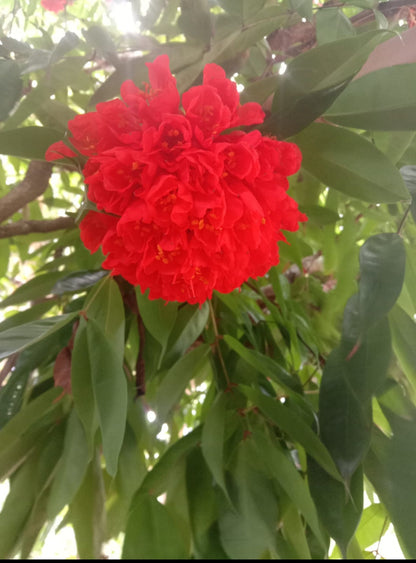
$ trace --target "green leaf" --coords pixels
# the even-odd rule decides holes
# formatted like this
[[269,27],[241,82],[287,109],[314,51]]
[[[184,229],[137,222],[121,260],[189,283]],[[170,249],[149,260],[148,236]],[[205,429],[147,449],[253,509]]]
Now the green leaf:
[[182,438],[181,438],[171,446],[167,450],[159,459],[154,467],[147,474],[138,492],[145,494],[152,494],[159,495],[166,491],[167,485],[171,471],[190,453],[188,452],[200,443],[201,439],[202,428],[198,427]]
[[219,393],[217,396],[210,410],[208,411],[202,433],[201,447],[204,458],[215,480],[223,491],[227,498],[229,498],[225,480],[224,469],[224,441],[225,431],[226,409],[229,397],[224,393]]
[[359,135],[345,129],[320,123],[311,125],[304,131],[296,136],[294,140],[299,146],[303,155],[303,166],[323,183],[350,196],[366,201],[375,202],[393,202],[408,198],[408,194],[398,170],[375,146]]
[[197,305],[186,305],[178,310],[176,321],[170,333],[167,346],[166,356],[163,363],[167,366],[171,365],[184,355],[187,350],[197,339],[203,330],[208,320],[209,314],[209,307],[207,301],[200,307]]
[[16,129],[6,130],[0,131],[0,153],[3,154],[23,158],[45,160],[45,153],[49,146],[58,141],[63,140],[64,136],[64,132],[59,130],[47,127],[29,126]]
[[393,345],[398,360],[402,369],[413,388],[416,394],[416,325],[413,319],[399,306],[395,306],[392,310],[389,315],[391,325]]
[[19,66],[15,61],[2,59],[0,62],[0,121],[4,121],[11,111],[20,97],[21,96],[23,83],[20,77],[20,71]]
[[265,124],[267,129],[282,139],[296,134],[325,112],[341,93],[361,67],[377,44],[391,36],[391,32],[379,31],[371,31],[360,35],[331,42],[309,50],[294,58],[289,64],[281,80],[273,101],[272,116]]
[[193,541],[196,557],[200,559],[224,559],[226,555],[220,542],[218,526],[216,521],[218,517],[218,496],[217,491],[212,485],[212,476],[202,455],[201,448],[198,447],[189,452],[186,459],[186,496],[187,496],[192,534]]
[[321,45],[348,37],[354,36],[356,33],[354,28],[351,22],[341,9],[334,7],[323,7],[316,12],[316,32],[318,45]]
[[219,530],[222,544],[227,555],[232,559],[258,559],[269,550],[273,553],[275,545],[276,524],[278,520],[278,505],[272,481],[264,471],[261,463],[258,462],[258,456],[253,439],[249,439],[237,445],[236,458],[232,468],[232,478],[230,482],[231,495],[235,508],[229,507],[219,515]]
[[33,344],[41,341],[59,330],[71,322],[79,313],[75,312],[53,317],[51,317],[37,321],[33,321],[16,327],[5,330],[0,333],[0,359],[4,358],[22,350]]
[[166,420],[167,415],[171,410],[180,400],[191,379],[197,377],[202,367],[206,362],[206,357],[210,350],[209,344],[202,344],[191,351],[173,365],[166,374],[158,387],[154,403],[154,408],[157,414],[158,419],[161,423]]
[[51,54],[49,64],[54,64],[62,58],[69,52],[77,46],[80,40],[77,34],[70,31],[67,31],[60,41],[55,47]]
[[369,547],[380,539],[386,530],[386,524],[388,521],[388,515],[383,504],[379,503],[374,503],[369,506],[363,511],[361,520],[355,535],[358,542],[362,549]]
[[52,485],[47,507],[47,512],[49,519],[53,519],[66,505],[70,503],[81,485],[85,475],[90,458],[84,430],[75,409],[69,415],[65,436],[62,457],[58,465],[56,476]]
[[11,482],[10,491],[5,501],[0,517],[0,557],[3,559],[13,558],[17,550],[17,543],[24,527],[26,521],[30,513],[37,491],[37,485],[33,475],[36,473],[37,455],[30,458],[17,472]]
[[296,395],[295,391],[300,391],[301,389],[297,381],[276,362],[271,358],[254,350],[249,349],[243,345],[237,340],[228,334],[224,335],[224,340],[229,347],[236,352],[239,356],[256,370],[277,383],[290,395]]
[[406,420],[383,408],[393,431],[393,436],[390,440],[378,430],[374,430],[371,453],[366,457],[365,472],[375,489],[377,494],[387,509],[401,547],[406,558],[413,560],[416,556],[416,538],[413,524],[416,517],[416,426],[414,418]]
[[56,282],[66,275],[62,272],[49,272],[49,273],[37,275],[35,277],[19,287],[9,296],[0,303],[0,307],[2,308],[28,301],[36,300],[49,295]]
[[[376,130],[416,130],[416,63],[391,66],[371,72],[352,82],[347,87],[325,114],[325,118],[338,124],[359,129]],[[405,85],[405,87],[398,87],[398,85]]]
[[98,416],[94,396],[91,369],[91,361],[89,355],[87,336],[86,323],[85,319],[81,317],[79,325],[75,336],[71,359],[71,387],[75,409],[83,425],[88,444],[91,452],[96,431],[98,427]]
[[299,442],[312,457],[335,479],[341,480],[341,477],[328,451],[313,430],[297,415],[295,411],[287,407],[278,400],[267,396],[256,390],[243,385],[239,385],[239,389],[269,418],[276,424],[278,428],[289,435],[292,440]]
[[88,270],[71,273],[65,277],[61,277],[54,285],[50,291],[53,295],[61,295],[68,293],[79,292],[94,285],[102,278],[108,274],[107,272],[102,270],[94,271],[89,271]]
[[182,536],[181,530],[176,519],[165,506],[157,501],[153,496],[145,494],[139,494],[133,500],[127,524],[122,554],[122,559],[187,559],[189,555],[189,550]]
[[211,29],[211,21],[210,12],[208,8],[208,4],[206,0],[186,0],[181,2],[181,14],[177,23],[182,32],[188,37],[204,44],[204,45],[208,45],[211,39],[212,30]]
[[103,27],[98,25],[92,25],[87,30],[83,30],[83,34],[88,44],[94,48],[100,51],[114,66],[117,66],[118,60],[117,49],[111,36],[107,30]]
[[[332,455],[343,477],[348,480],[360,464],[369,447],[370,441],[372,415],[370,399],[360,397],[359,393],[353,386],[354,381],[351,381],[350,362],[346,360],[345,351],[341,348],[336,348],[328,358],[323,372],[319,400],[319,418],[322,440]],[[365,379],[365,365],[364,365],[358,374]]]
[[97,453],[89,465],[84,479],[77,493],[70,506],[68,517],[74,529],[76,539],[78,555],[80,559],[98,559],[102,556],[101,547],[105,537],[105,516],[104,507],[105,495],[102,470],[100,464],[100,455]]
[[87,313],[88,319],[94,319],[100,327],[106,338],[111,341],[114,350],[121,364],[124,354],[125,318],[123,302],[118,285],[112,278],[108,276],[100,282],[91,290],[85,303],[84,308]]
[[177,317],[178,304],[174,302],[168,303],[161,299],[151,301],[148,297],[148,292],[142,295],[140,288],[136,288],[136,296],[140,314],[146,328],[155,339],[161,344],[162,350],[159,362],[159,368],[167,347],[168,341]]
[[122,446],[125,429],[127,412],[127,385],[120,358],[120,352],[115,346],[113,342],[107,338],[101,327],[94,318],[89,318],[86,329],[87,333],[88,351],[91,368],[92,387],[103,441],[103,451],[106,462],[106,467],[109,474],[114,476],[117,470],[118,457]]
[[275,440],[272,440],[256,430],[252,435],[251,439],[255,442],[258,458],[269,473],[271,477],[277,481],[298,509],[303,515],[318,541],[325,547],[325,542],[319,524],[317,513],[305,482],[300,475],[293,463],[281,449]]
[[336,541],[345,557],[349,543],[355,532],[361,517],[363,501],[363,475],[361,466],[357,468],[351,479],[349,487],[335,480],[324,471],[312,458],[308,458],[308,477],[309,487],[320,518],[331,537]]
[[397,233],[382,233],[370,237],[361,248],[359,257],[360,267],[359,304],[360,320],[364,329],[378,321],[387,314],[398,298],[402,289],[404,279],[406,256],[404,244],[402,239]]
[[290,5],[301,17],[305,18],[309,21],[312,21],[313,13],[313,4],[311,0],[289,0]]

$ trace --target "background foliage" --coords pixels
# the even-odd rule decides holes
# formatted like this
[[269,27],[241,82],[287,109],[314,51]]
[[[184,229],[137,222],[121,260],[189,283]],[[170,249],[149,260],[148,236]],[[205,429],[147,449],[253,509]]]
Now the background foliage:
[[[11,486],[0,516],[0,558],[29,557],[59,515],[74,528],[80,558],[99,558],[106,540],[120,538],[123,558],[327,558],[331,538],[338,544],[331,557],[376,558],[378,552],[367,549],[381,538],[392,522],[405,557],[416,558],[416,254],[416,42],[414,1],[223,0],[75,1],[58,15],[41,8],[37,0],[1,0],[0,75],[0,283],[2,319],[0,326],[0,474]],[[229,295],[218,294],[202,306],[152,301],[121,279],[112,279],[100,267],[103,257],[83,249],[76,224],[85,202],[81,173],[70,161],[52,166],[43,160],[46,147],[65,136],[67,120],[118,94],[121,82],[130,77],[139,85],[148,78],[145,63],[167,52],[181,92],[199,82],[204,64],[214,62],[223,66],[239,87],[242,101],[259,101],[268,113],[261,132],[297,142],[303,153],[303,169],[291,179],[291,194],[310,219],[280,247],[281,263],[261,279],[249,281]]]

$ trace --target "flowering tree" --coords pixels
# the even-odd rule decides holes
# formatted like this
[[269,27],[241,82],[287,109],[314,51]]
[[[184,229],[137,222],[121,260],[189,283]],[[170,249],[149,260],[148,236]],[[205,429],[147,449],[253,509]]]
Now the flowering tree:
[[0,471],[9,488],[0,517],[0,556],[28,558],[58,517],[74,529],[79,558],[100,558],[107,540],[118,538],[123,559],[233,558],[377,558],[375,547],[392,523],[404,555],[416,558],[416,355],[416,54],[415,7],[413,0],[322,2],[307,0],[88,0],[0,0],[4,11],[0,41],[0,309]]

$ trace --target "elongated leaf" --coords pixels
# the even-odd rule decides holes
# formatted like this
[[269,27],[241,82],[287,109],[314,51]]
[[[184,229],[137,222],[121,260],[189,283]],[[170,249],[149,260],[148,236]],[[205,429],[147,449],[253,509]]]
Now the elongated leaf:
[[56,129],[45,127],[29,126],[15,129],[0,131],[0,153],[2,154],[24,158],[44,160],[46,151],[51,144],[63,139],[64,135],[64,131],[60,131]]
[[253,438],[239,443],[236,454],[236,460],[232,469],[232,479],[230,483],[231,494],[235,509],[228,506],[228,510],[222,512],[219,519],[219,527],[221,542],[227,555],[232,559],[257,559],[267,552],[274,551],[276,523],[278,519],[278,509],[277,500],[272,481],[264,471],[261,461],[259,462],[255,444]]
[[85,303],[84,307],[88,317],[94,319],[100,327],[106,338],[111,341],[113,348],[121,364],[124,354],[125,320],[123,301],[117,283],[111,277],[106,277],[91,290]]
[[308,477],[309,487],[320,518],[330,535],[337,543],[345,557],[351,538],[352,538],[360,520],[363,502],[363,474],[361,466],[357,468],[351,479],[349,487],[335,480],[326,473],[312,458],[308,458]]
[[62,328],[72,321],[78,314],[78,312],[62,315],[28,323],[0,332],[0,359],[4,358],[48,337]]
[[273,101],[272,115],[267,124],[267,129],[282,138],[296,134],[325,112],[348,84],[354,75],[358,72],[370,53],[377,44],[389,37],[389,32],[375,31],[359,34],[360,35],[331,42],[305,52],[292,60],[281,79],[280,84]]
[[249,363],[252,367],[278,383],[286,391],[293,394],[293,390],[300,390],[300,387],[297,381],[292,378],[279,364],[270,358],[256,351],[249,349],[244,346],[237,340],[229,335],[224,335],[224,340],[228,346],[240,355],[242,359]]
[[312,124],[306,130],[299,134],[294,139],[301,149],[303,156],[303,166],[323,183],[350,196],[366,201],[377,202],[393,202],[403,199],[408,199],[408,193],[399,172],[387,157],[361,136],[344,129],[324,124]]
[[51,293],[55,295],[61,295],[72,292],[79,292],[94,285],[108,273],[102,270],[97,271],[81,271],[72,273],[58,280],[51,289]]
[[175,323],[170,333],[167,348],[166,355],[163,364],[169,366],[181,358],[188,349],[196,340],[203,330],[207,322],[209,314],[209,307],[207,301],[201,307],[191,305],[187,305],[183,307],[178,311]]
[[218,526],[216,522],[218,515],[217,491],[212,486],[212,476],[202,455],[201,448],[195,448],[188,455],[186,459],[186,489],[194,547],[197,557],[201,559],[224,559],[226,555],[220,542]]
[[107,470],[113,477],[117,470],[117,463],[124,436],[127,412],[127,384],[120,360],[120,352],[115,347],[113,342],[109,340],[95,319],[89,319],[86,329],[87,333],[88,351],[90,361],[92,386],[103,442],[103,449]]
[[224,443],[225,427],[226,407],[228,400],[227,394],[221,393],[216,398],[211,408],[208,413],[203,427],[201,444],[204,457],[207,464],[215,480],[228,498],[228,493],[225,481],[224,468],[223,462],[224,458]]
[[20,77],[20,71],[19,66],[15,61],[2,59],[0,62],[0,121],[4,121],[7,117],[20,97],[23,83]]
[[66,431],[62,457],[59,463],[57,473],[52,485],[50,496],[48,500],[47,511],[49,519],[53,519],[66,505],[70,503],[83,481],[90,457],[83,427],[74,409],[69,416]]
[[85,319],[81,317],[78,329],[75,336],[71,359],[71,385],[75,409],[83,425],[91,453],[96,432],[98,428],[98,415],[95,403],[92,380],[91,365],[91,361],[89,354]]
[[402,238],[397,233],[385,233],[375,235],[369,238],[360,249],[360,265],[359,306],[361,323],[365,329],[387,314],[396,301],[402,289],[405,271],[406,254]]
[[173,302],[169,303],[162,300],[149,300],[147,294],[142,294],[138,287],[136,293],[139,310],[145,326],[152,336],[161,344],[162,350],[160,360],[161,361],[165,353],[169,337],[177,317],[177,312],[178,304]]
[[161,423],[163,422],[170,411],[179,401],[191,379],[197,377],[206,357],[210,350],[209,344],[202,344],[177,361],[164,377],[157,391],[154,408]]
[[413,319],[407,315],[405,311],[396,305],[389,314],[391,325],[393,344],[394,349],[401,367],[406,375],[416,393],[416,325]]
[[321,441],[308,425],[293,411],[278,401],[246,386],[240,385],[239,388],[267,417],[271,418],[280,429],[288,434],[292,440],[300,443],[310,455],[314,457],[319,464],[335,479],[341,480],[341,477],[328,451]]
[[39,275],[38,275],[19,287],[9,296],[0,303],[0,307],[5,307],[25,302],[31,300],[35,300],[49,295],[52,289],[57,282],[57,281],[66,276],[63,272],[51,272]]
[[201,441],[202,430],[201,426],[197,428],[173,444],[163,455],[152,469],[146,476],[138,492],[145,494],[154,494],[158,496],[165,491],[170,473],[176,464],[180,463],[187,454]]
[[366,476],[369,478],[379,497],[387,509],[405,557],[411,559],[416,558],[416,539],[413,523],[416,516],[416,431],[415,419],[406,420],[385,409],[384,411],[393,431],[393,436],[390,440],[375,428],[374,432],[371,451],[366,460],[365,467]]
[[[416,130],[416,63],[396,65],[374,71],[350,83],[325,114],[326,118],[341,125],[360,129],[379,130]],[[398,87],[398,85],[405,85],[405,87]]]
[[345,15],[342,10],[335,7],[330,7],[319,10],[316,14],[316,29],[318,46],[320,45],[342,39],[348,37],[354,36],[356,32],[350,20]]
[[282,487],[300,512],[302,513],[319,542],[325,547],[325,542],[320,529],[317,513],[311,497],[305,482],[300,475],[291,461],[280,448],[274,440],[273,442],[262,433],[257,431],[253,433],[252,438],[256,446],[257,455],[271,475]]
[[97,453],[89,465],[83,481],[77,493],[70,506],[69,519],[74,529],[77,545],[78,555],[80,559],[99,559],[101,555],[101,547],[105,537],[104,490],[103,478],[100,463],[100,457]]
[[66,55],[66,54],[77,46],[80,40],[78,36],[74,33],[68,30],[59,42],[55,47],[51,54],[50,60],[50,64],[54,64]]
[[[343,477],[348,480],[358,467],[369,447],[370,442],[372,414],[370,398],[361,398],[350,379],[349,364],[345,358],[345,351],[338,347],[328,357],[323,373],[319,401],[319,417],[322,440],[331,453]],[[364,370],[360,375],[366,375]]]
[[19,537],[24,527],[25,522],[29,515],[36,495],[37,489],[36,481],[33,477],[36,471],[36,464],[37,460],[35,455],[23,466],[18,470],[17,474],[11,483],[11,487],[0,516],[0,557],[3,559],[8,559],[13,557],[17,550]]
[[187,559],[189,550],[183,538],[176,519],[170,514],[169,510],[152,496],[140,494],[134,498],[128,519],[123,547],[122,559]]

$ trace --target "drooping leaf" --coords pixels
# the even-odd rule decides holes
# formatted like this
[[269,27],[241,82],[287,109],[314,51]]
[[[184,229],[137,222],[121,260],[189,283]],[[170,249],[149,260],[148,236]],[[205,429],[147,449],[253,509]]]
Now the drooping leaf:
[[416,325],[414,320],[399,306],[395,306],[389,314],[391,325],[393,345],[397,358],[402,368],[414,390],[416,393]]
[[312,458],[308,458],[308,479],[310,491],[318,512],[320,519],[330,535],[337,543],[345,557],[348,546],[354,534],[360,520],[363,503],[363,474],[361,466],[356,469],[352,477],[348,486],[335,480],[322,469]]
[[82,422],[91,453],[95,435],[98,428],[98,415],[94,397],[91,367],[91,362],[89,354],[86,325],[85,319],[81,317],[79,325],[75,335],[74,343],[71,358],[71,383],[72,393],[74,400],[74,406],[79,418]]
[[150,300],[147,295],[148,291],[143,295],[138,287],[136,293],[137,301],[141,317],[146,328],[160,344],[162,348],[159,365],[165,353],[169,337],[175,323],[177,316],[178,304],[173,302],[167,303],[161,299],[157,300]]
[[57,473],[52,485],[47,507],[47,512],[50,519],[54,518],[67,504],[69,504],[83,481],[90,457],[83,427],[74,409],[69,416],[65,434],[62,457],[59,463]]
[[365,462],[365,472],[375,489],[377,494],[387,509],[403,552],[407,558],[414,558],[416,554],[416,541],[413,524],[416,515],[415,492],[416,479],[415,475],[416,467],[416,447],[415,420],[403,418],[386,409],[385,413],[393,431],[393,436],[390,440],[378,430],[374,430],[371,452]]
[[163,422],[172,408],[178,403],[191,379],[198,376],[205,359],[210,350],[209,344],[202,344],[188,353],[171,367],[166,374],[158,387],[154,403],[154,408],[160,421]]
[[0,359],[7,357],[16,352],[23,350],[33,344],[37,343],[55,333],[75,319],[79,312],[75,312],[31,322],[0,332]]
[[12,110],[21,95],[23,83],[20,77],[20,71],[19,66],[15,61],[2,59],[0,62],[0,121],[4,121]]
[[0,153],[3,154],[23,158],[45,160],[45,153],[49,146],[58,141],[63,140],[64,132],[53,128],[33,126],[28,126],[15,129],[0,131]]
[[371,31],[360,35],[331,42],[305,52],[290,61],[277,89],[273,102],[272,115],[266,123],[267,129],[282,139],[296,134],[325,112],[345,88],[353,77],[360,69],[375,46],[390,36],[389,32],[379,31]]
[[216,482],[221,488],[228,498],[228,493],[225,480],[223,461],[224,461],[224,442],[225,430],[226,408],[229,399],[225,393],[222,393],[217,396],[213,405],[208,413],[203,427],[201,445],[204,458]]
[[212,476],[202,455],[201,448],[194,448],[188,455],[186,459],[186,488],[190,517],[190,524],[192,531],[192,538],[198,558],[207,559],[223,559],[226,555],[220,541],[218,525],[217,520],[219,511],[218,502],[218,493],[212,485]]
[[334,7],[324,8],[316,12],[316,29],[318,45],[321,45],[345,38],[353,36],[356,34],[355,30],[351,22],[341,9]]
[[305,482],[291,460],[287,456],[274,440],[269,439],[266,435],[257,431],[253,433],[251,439],[255,442],[257,454],[263,465],[268,471],[271,477],[275,479],[285,491],[297,508],[303,515],[322,547],[325,547],[325,542],[319,524],[317,513]]
[[127,524],[122,555],[122,559],[186,559],[189,555],[189,549],[184,540],[177,522],[166,507],[150,495],[139,494],[133,500]]
[[103,451],[106,462],[107,472],[114,476],[117,470],[117,463],[124,436],[127,411],[127,385],[121,362],[119,361],[120,355],[113,342],[107,338],[101,327],[94,318],[90,318],[86,326],[89,359],[91,367],[91,376],[92,386],[103,442]]
[[246,396],[254,402],[267,417],[271,418],[278,428],[287,433],[295,441],[300,443],[310,455],[312,455],[321,466],[332,476],[340,481],[341,477],[328,451],[314,432],[295,411],[291,410],[279,401],[246,386],[240,385],[239,388]]
[[97,452],[88,467],[83,481],[75,497],[71,503],[68,518],[74,529],[77,546],[78,555],[80,559],[99,559],[101,555],[101,547],[105,537],[104,489],[103,476],[101,469],[99,456]]
[[408,198],[408,194],[399,172],[386,156],[361,136],[345,129],[320,123],[311,125],[294,139],[301,149],[303,157],[303,166],[326,185],[348,195],[365,201],[378,202],[393,202]]
[[396,301],[402,289],[405,271],[406,254],[402,238],[397,233],[382,233],[370,237],[360,249],[360,268],[359,303],[360,319],[364,329],[370,326],[387,314]]
[[275,548],[275,532],[278,515],[278,506],[271,479],[263,470],[262,463],[258,463],[256,447],[251,437],[238,445],[233,466],[231,470],[232,477],[230,481],[231,497],[235,508],[229,507],[221,513],[219,520],[219,530],[222,546],[230,559],[257,559],[269,551],[274,552]]
[[[396,65],[376,70],[350,83],[324,115],[327,119],[337,124],[358,129],[379,130],[414,130],[416,126],[415,112],[416,108],[416,63]],[[405,87],[398,87],[398,85],[405,85]]]

